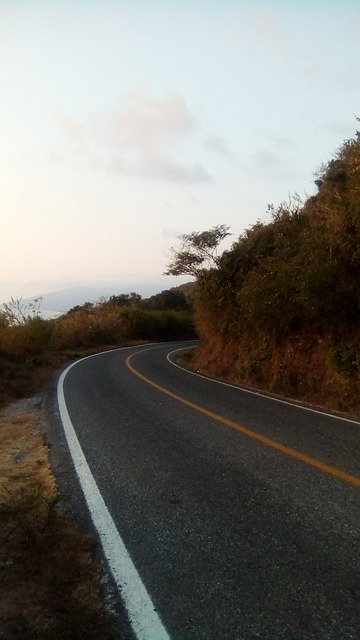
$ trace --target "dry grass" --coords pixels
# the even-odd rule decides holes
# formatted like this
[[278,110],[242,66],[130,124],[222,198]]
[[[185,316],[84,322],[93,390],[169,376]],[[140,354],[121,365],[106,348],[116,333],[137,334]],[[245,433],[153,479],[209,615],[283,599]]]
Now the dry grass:
[[287,341],[281,347],[262,349],[261,342],[239,341],[235,344],[219,342],[216,338],[211,342],[204,343],[196,349],[183,351],[177,354],[178,361],[184,366],[192,370],[250,388],[335,411],[343,412],[353,416],[360,416],[360,381],[358,377],[352,376],[334,366],[329,357],[330,344],[325,340],[309,346],[306,337],[296,342]]
[[51,472],[47,452],[41,433],[41,415],[39,408],[15,413],[4,409],[0,415],[0,567],[1,577],[0,636],[7,639],[43,640],[105,639],[113,637],[113,620],[102,604],[101,595],[101,574],[100,565],[94,557],[94,542],[90,536],[81,532],[59,505],[55,480]]
[[41,418],[39,408],[19,415],[9,415],[5,410],[0,413],[0,439],[1,443],[0,458],[0,499],[4,500],[4,494],[10,491],[14,493],[22,488],[27,478],[31,477],[42,485],[44,490],[49,498],[56,492],[54,479],[50,470],[48,458],[39,427]]

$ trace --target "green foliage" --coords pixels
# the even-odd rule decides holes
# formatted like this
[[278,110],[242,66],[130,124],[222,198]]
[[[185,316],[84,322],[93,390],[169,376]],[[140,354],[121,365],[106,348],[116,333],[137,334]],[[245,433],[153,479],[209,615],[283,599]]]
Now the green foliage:
[[190,311],[190,306],[186,297],[184,293],[175,288],[173,289],[165,290],[160,293],[154,295],[149,298],[143,302],[144,308],[156,310],[165,310],[186,311]]
[[108,306],[122,306],[135,305],[141,301],[141,295],[134,292],[128,294],[112,295],[105,304]]
[[93,308],[94,308],[94,303],[90,302],[85,302],[84,304],[80,305],[76,305],[70,309],[69,310],[67,313],[67,315],[71,315],[80,311],[87,311]]
[[182,312],[171,310],[165,311],[134,308],[125,311],[123,316],[126,321],[125,329],[128,339],[153,340],[166,340],[189,339],[195,337],[193,323],[188,314]]

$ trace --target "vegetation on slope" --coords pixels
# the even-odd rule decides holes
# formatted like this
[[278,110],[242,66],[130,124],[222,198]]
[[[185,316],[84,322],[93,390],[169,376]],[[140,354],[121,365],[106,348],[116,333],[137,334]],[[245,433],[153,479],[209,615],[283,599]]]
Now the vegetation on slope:
[[195,320],[200,342],[195,364],[213,374],[271,391],[327,405],[335,409],[359,413],[360,409],[360,170],[360,140],[358,134],[356,139],[346,141],[333,158],[321,171],[317,181],[318,193],[303,203],[296,197],[272,211],[272,220],[268,223],[258,222],[238,239],[231,248],[204,268],[202,257],[207,242],[212,251],[229,229],[223,225],[206,232],[184,235],[182,248],[176,251],[168,273],[196,273]]
[[192,306],[183,292],[176,289],[164,291],[144,300],[137,294],[120,294],[94,304],[89,302],[71,309],[65,314],[53,320],[44,320],[38,314],[38,305],[27,306],[20,301],[13,300],[5,306],[4,311],[0,313],[0,405],[7,401],[34,391],[43,383],[49,372],[66,360],[105,348],[120,346],[135,341],[153,341],[187,339],[194,337]]

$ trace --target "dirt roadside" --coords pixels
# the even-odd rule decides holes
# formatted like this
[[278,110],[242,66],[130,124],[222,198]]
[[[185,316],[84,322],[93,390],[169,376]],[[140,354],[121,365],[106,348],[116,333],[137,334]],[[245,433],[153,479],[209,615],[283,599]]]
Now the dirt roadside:
[[56,481],[50,466],[48,450],[44,437],[41,395],[12,403],[0,411],[0,571],[1,589],[0,612],[0,638],[8,640],[18,639],[25,640],[65,640],[98,639],[105,640],[119,637],[119,619],[104,603],[102,566],[96,557],[96,541],[92,536],[80,530],[63,505],[57,489]]

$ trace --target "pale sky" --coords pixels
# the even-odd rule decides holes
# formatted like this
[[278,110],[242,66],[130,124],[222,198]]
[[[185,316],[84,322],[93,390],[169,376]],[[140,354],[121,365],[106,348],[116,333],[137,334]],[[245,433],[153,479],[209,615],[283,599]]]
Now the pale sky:
[[348,0],[335,1],[177,0],[0,0],[0,297],[37,294],[71,284],[107,281],[160,281],[164,289],[176,281],[160,277],[167,264],[166,251],[180,233],[203,230],[222,223],[230,225],[235,240],[244,229],[266,217],[267,204],[277,205],[295,191],[303,197],[316,192],[314,171],[330,159],[343,140],[354,136],[356,125],[354,114],[360,115],[360,2]]

